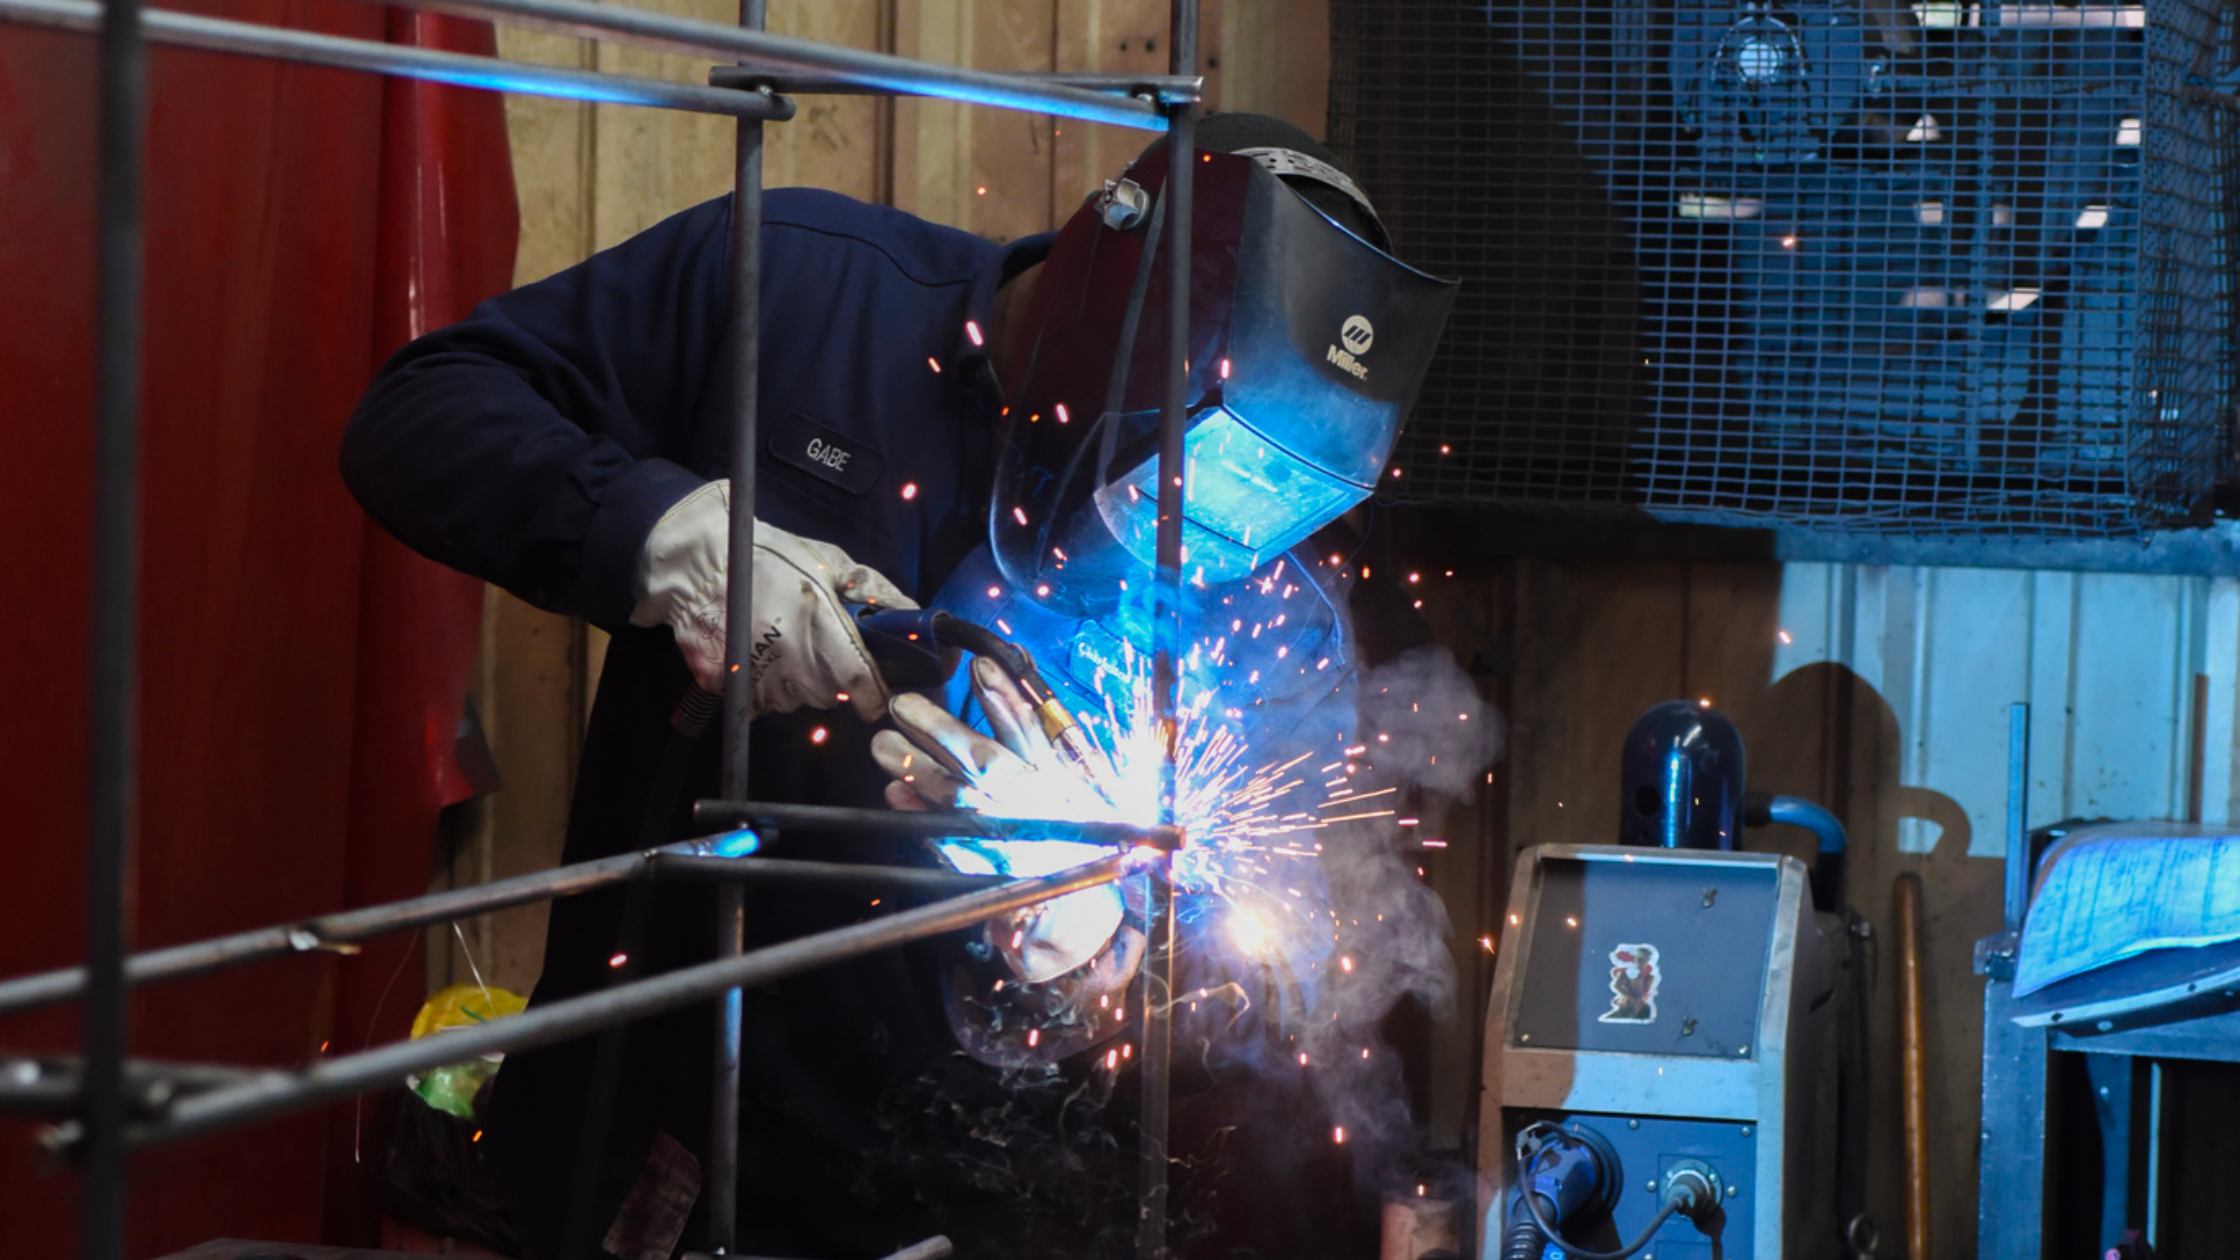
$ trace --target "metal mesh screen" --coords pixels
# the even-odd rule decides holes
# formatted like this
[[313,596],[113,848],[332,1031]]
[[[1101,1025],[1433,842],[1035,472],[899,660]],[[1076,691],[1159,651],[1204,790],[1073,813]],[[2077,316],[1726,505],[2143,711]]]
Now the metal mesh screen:
[[2195,510],[2231,456],[2233,275],[2224,226],[2231,192],[2232,14],[2229,0],[2150,0],[2149,4],[1682,0],[1515,0],[1490,6],[1413,0],[1333,0],[1332,143],[1359,166],[1409,261],[1466,281],[1456,314],[1383,492],[1392,500],[1641,507],[1669,519],[1910,534],[2108,535],[2172,522]]

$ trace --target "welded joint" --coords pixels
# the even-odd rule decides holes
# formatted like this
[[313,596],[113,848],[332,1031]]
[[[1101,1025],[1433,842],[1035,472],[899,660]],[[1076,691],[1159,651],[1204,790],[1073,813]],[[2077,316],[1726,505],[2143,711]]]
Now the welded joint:
[[766,122],[791,121],[796,115],[796,106],[786,74],[743,65],[718,65],[711,68],[707,79],[711,87],[745,93],[760,97],[769,111],[759,119]]

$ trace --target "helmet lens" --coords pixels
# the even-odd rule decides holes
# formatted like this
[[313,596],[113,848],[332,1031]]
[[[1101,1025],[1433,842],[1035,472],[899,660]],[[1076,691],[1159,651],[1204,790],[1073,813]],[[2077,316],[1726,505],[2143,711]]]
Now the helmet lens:
[[[1187,582],[1216,584],[1240,579],[1283,552],[1366,496],[1367,489],[1338,478],[1275,443],[1235,413],[1218,406],[1196,418],[1185,439],[1186,485],[1183,573]],[[1141,565],[1155,565],[1155,458],[1145,458],[1129,471],[1099,488],[1094,499],[1105,526]]]

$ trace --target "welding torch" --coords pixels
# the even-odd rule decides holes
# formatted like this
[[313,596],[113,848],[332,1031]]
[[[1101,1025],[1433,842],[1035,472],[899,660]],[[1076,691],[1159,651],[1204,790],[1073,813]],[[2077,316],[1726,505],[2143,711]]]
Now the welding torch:
[[883,678],[892,689],[908,690],[945,683],[955,669],[951,649],[960,649],[996,663],[1025,695],[1043,732],[1063,761],[1108,803],[1117,804],[1104,757],[1087,732],[1068,711],[1024,648],[987,627],[938,610],[880,608],[866,605],[856,610],[856,626]]

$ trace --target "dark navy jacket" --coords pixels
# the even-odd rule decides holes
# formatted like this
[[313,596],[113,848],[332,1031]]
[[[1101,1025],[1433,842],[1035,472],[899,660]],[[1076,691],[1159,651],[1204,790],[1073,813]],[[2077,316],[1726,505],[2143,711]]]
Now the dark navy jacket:
[[[482,304],[466,321],[414,341],[386,365],[349,426],[341,465],[350,487],[377,522],[422,553],[613,632],[580,763],[564,858],[578,862],[690,832],[683,802],[716,793],[718,740],[701,741],[675,814],[646,823],[672,710],[690,678],[666,628],[630,628],[636,558],[652,525],[681,495],[727,469],[728,200],[691,209],[558,275]],[[1136,1110],[1133,1073],[1000,1078],[959,1053],[941,999],[953,954],[932,946],[886,952],[746,993],[740,1192],[741,1252],[843,1259],[883,1255],[940,1230],[957,1238],[960,1254],[1078,1257],[1133,1254],[1135,1171],[1124,1129]],[[982,348],[999,284],[1046,253],[1048,237],[1002,246],[830,193],[785,189],[768,194],[763,249],[758,517],[840,547],[926,604],[986,539],[997,386]],[[554,1255],[576,1179],[596,1037],[511,1056],[494,1085],[487,1144],[528,1255]],[[711,1018],[698,1007],[633,1025],[589,1218],[603,1230],[665,1134],[697,1157],[707,1151]],[[1178,1238],[1205,1235],[1212,1201],[1192,1189],[1194,1166],[1222,1177],[1222,1235],[1242,1221],[1251,1240],[1203,1237],[1186,1254],[1314,1252],[1352,1202],[1343,1163],[1289,1151],[1246,1160],[1243,1185],[1224,1159],[1186,1160],[1175,1167]],[[759,719],[752,728],[752,795],[760,799],[877,806],[883,781],[867,753],[869,734],[847,709]],[[1174,1150],[1220,1150],[1233,1126],[1290,1115],[1326,1135],[1296,1074],[1259,1081],[1249,1093],[1188,1088],[1200,1039],[1179,1025]],[[554,902],[538,1003],[608,984],[626,900],[612,890]],[[634,962],[653,971],[705,961],[715,944],[711,891],[660,885]],[[749,948],[884,913],[859,895],[749,892]],[[900,841],[806,836],[780,839],[778,851],[838,860],[925,863],[925,853]],[[1239,1019],[1208,1008],[1203,1018],[1236,1032]],[[684,1242],[702,1243],[698,1205]]]
[[[695,484],[725,474],[728,440],[729,200],[695,207],[558,275],[481,304],[466,321],[419,339],[388,362],[349,425],[341,464],[349,486],[376,521],[423,554],[614,632],[590,723],[565,846],[571,862],[639,845],[648,787],[687,675],[667,630],[629,627],[636,559],[652,523]],[[999,283],[1043,255],[1046,237],[1003,246],[827,192],[782,189],[767,195],[763,260],[758,518],[839,547],[925,602],[984,535],[996,396],[983,342]],[[779,1255],[880,1254],[930,1233],[914,1201],[923,1192],[882,1156],[893,1137],[873,1122],[893,1088],[954,1054],[928,952],[891,951],[748,994],[741,1249]],[[592,1038],[511,1058],[495,1087],[490,1141],[510,1207],[532,1255],[552,1252],[565,1213],[592,1054]],[[696,1153],[706,1150],[710,1019],[698,1009],[634,1026],[595,1219],[604,1228],[660,1129]],[[752,742],[752,792],[757,798],[876,806],[881,785],[859,723],[845,710],[758,720]],[[539,1002],[606,984],[623,900],[618,892],[555,903]],[[658,970],[706,959],[713,948],[712,899],[705,889],[662,889],[642,962]],[[861,896],[753,896],[748,946],[879,914]],[[802,850],[845,860],[924,860],[886,841],[801,838]],[[717,739],[707,738],[683,799],[715,794]]]

